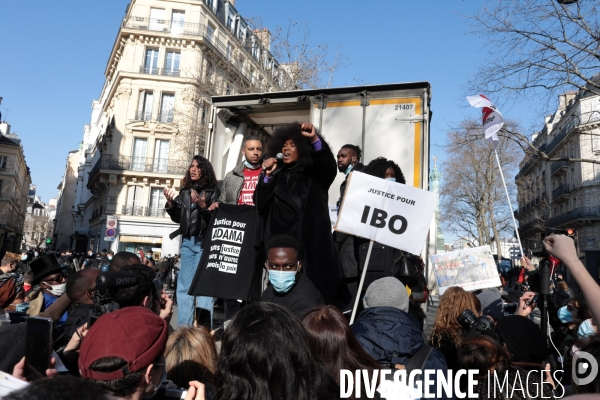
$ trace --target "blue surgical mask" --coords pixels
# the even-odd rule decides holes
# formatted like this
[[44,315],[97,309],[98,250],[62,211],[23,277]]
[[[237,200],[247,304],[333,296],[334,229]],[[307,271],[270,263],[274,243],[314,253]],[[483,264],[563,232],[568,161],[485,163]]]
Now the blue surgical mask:
[[249,169],[251,170],[255,170],[259,168],[261,165],[259,164],[255,166],[251,164],[246,160],[244,160],[244,166]]
[[22,262],[23,261],[27,260],[28,256],[26,255],[22,255],[21,258]]
[[577,334],[578,334],[578,338],[582,338],[590,336],[594,336],[596,333],[596,331],[592,325],[592,321],[591,319],[587,319],[580,324]]
[[345,172],[343,173],[346,175],[347,175],[352,171],[353,167],[353,166],[351,163],[347,168]]
[[16,304],[15,307],[16,311],[19,312],[25,313],[28,311],[29,307],[29,302],[22,302],[24,303]]
[[107,256],[107,258],[109,261],[113,259],[113,256]]
[[146,258],[151,259],[152,257],[152,255],[150,254],[146,254]]
[[392,182],[396,182],[396,178],[394,177],[389,177],[385,178],[385,180],[392,181]]
[[569,311],[567,306],[563,306],[565,307],[561,307],[558,311],[558,316],[559,320],[563,323],[567,323],[573,321],[574,319],[571,312]]
[[269,270],[268,273],[269,280],[271,283],[275,291],[279,293],[286,293],[294,286],[295,282],[297,271],[275,271]]

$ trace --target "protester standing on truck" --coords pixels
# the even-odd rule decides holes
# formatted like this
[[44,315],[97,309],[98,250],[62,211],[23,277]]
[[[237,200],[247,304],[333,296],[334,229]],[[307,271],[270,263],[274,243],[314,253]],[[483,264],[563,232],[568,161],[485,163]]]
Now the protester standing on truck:
[[[243,141],[241,152],[244,158],[233,170],[227,173],[223,181],[219,202],[236,205],[249,205],[254,206],[254,192],[261,172],[262,158],[262,143],[258,137],[254,136],[249,136]],[[256,263],[251,292],[251,300],[260,300],[261,292],[262,268],[262,263]],[[224,299],[225,316],[225,320],[229,320],[240,308],[242,303],[235,299]],[[208,208],[211,210],[217,209],[220,203],[215,203]]]
[[273,156],[281,152],[283,156],[281,163],[273,157],[263,161],[264,174],[260,178],[254,196],[254,201],[262,221],[259,241],[263,247],[275,236],[281,234],[290,235],[300,242],[303,247],[302,263],[307,276],[316,286],[326,303],[345,308],[351,298],[343,279],[343,274],[333,239],[328,209],[328,190],[336,176],[336,161],[327,143],[317,135],[314,126],[310,123],[306,122],[301,124],[293,124],[276,128],[267,146],[269,156]]
[[179,195],[175,197],[175,190],[171,188],[164,188],[164,195],[167,201],[165,207],[173,222],[180,224],[180,228],[171,234],[171,238],[182,234],[181,245],[181,267],[178,280],[177,292],[178,312],[178,326],[187,325],[192,327],[194,318],[194,299],[196,299],[196,307],[200,309],[198,315],[198,324],[211,328],[214,298],[202,296],[195,297],[187,295],[202,254],[202,240],[211,216],[210,205],[218,200],[220,193],[211,163],[203,156],[195,155],[183,179],[183,184]]
[[[339,255],[348,287],[353,294],[357,291],[358,283],[358,271],[354,247],[353,236],[336,230],[333,234],[335,245]],[[340,187],[340,195],[336,204],[338,213],[343,201],[349,174],[353,171],[360,171],[364,169],[364,165],[360,162],[361,158],[362,152],[359,146],[351,144],[346,144],[337,152],[337,164],[339,172],[345,174],[345,178]]]

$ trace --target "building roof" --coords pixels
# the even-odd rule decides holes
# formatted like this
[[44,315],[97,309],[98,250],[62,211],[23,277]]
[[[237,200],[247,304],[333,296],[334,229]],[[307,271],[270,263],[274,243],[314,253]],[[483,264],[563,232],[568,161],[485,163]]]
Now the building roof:
[[18,147],[20,145],[8,138],[3,135],[0,135],[0,144],[16,146]]

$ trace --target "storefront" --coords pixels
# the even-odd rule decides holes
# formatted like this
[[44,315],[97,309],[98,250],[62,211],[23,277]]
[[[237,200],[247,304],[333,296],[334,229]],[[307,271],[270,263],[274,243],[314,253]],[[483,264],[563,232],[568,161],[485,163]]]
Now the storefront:
[[154,257],[157,261],[161,257],[162,249],[162,242],[163,238],[154,236],[140,236],[124,235],[120,235],[119,240],[118,251],[126,251],[131,252],[137,254],[139,249],[143,249],[144,253],[148,253],[151,249]]

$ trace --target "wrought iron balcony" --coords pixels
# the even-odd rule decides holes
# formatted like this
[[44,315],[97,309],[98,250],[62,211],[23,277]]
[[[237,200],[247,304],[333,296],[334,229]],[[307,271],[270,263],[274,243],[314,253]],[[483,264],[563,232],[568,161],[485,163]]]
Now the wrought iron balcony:
[[144,65],[140,66],[139,71],[141,73],[154,75],[158,75],[160,71],[160,69],[156,67],[154,67],[142,66]]
[[103,154],[101,159],[99,168],[102,169],[124,171],[135,171],[151,173],[160,173],[176,175],[184,175],[190,163],[188,160],[178,160],[162,158],[138,157],[126,156],[107,154]]
[[555,189],[554,189],[552,193],[552,197],[553,201],[555,201],[559,200],[562,196],[566,196],[570,193],[570,189],[568,184],[564,184]]
[[551,175],[553,175],[557,172],[563,172],[567,169],[569,162],[565,160],[561,161],[556,161],[552,163],[551,168]]
[[122,23],[122,27],[125,28],[140,30],[145,30],[168,33],[175,35],[181,35],[202,36],[204,31],[204,25],[196,23],[187,23],[162,19],[154,19],[143,17],[130,16],[130,17],[124,19]]
[[180,75],[180,70],[178,69],[172,69],[164,68],[160,70],[160,75],[167,76],[179,77]]
[[[234,50],[226,46],[217,36],[214,31],[201,24],[176,22],[160,19],[152,19],[144,17],[130,16],[123,20],[122,24],[122,28],[149,31],[154,31],[162,34],[165,33],[171,36],[182,35],[196,36],[203,37],[206,43],[207,43],[225,58],[241,70],[234,62],[232,55]],[[276,79],[278,73],[287,74],[282,68],[276,68],[277,64],[273,55],[260,44],[260,40],[256,36],[243,38],[238,35],[232,34],[231,36],[238,45],[237,47],[248,53],[248,55],[256,61],[259,69],[271,75],[271,78]],[[146,73],[144,67],[141,67],[139,73],[161,74],[160,68],[150,68]],[[222,15],[217,15],[218,19],[226,25]]]
[[121,215],[134,216],[145,216],[146,211],[146,207],[134,206],[128,206],[126,205],[122,207],[122,210]]
[[169,111],[164,111],[158,114],[158,121],[165,123],[172,123],[173,121],[174,111],[172,110],[167,110]]
[[137,111],[135,114],[135,120],[140,121],[149,121],[151,120],[152,112],[150,111]]
[[147,210],[146,216],[153,217],[166,217],[167,215],[166,210],[165,212],[164,208],[160,208],[148,207]]
[[554,217],[549,220],[549,226],[556,227],[567,223],[571,223],[576,220],[596,220],[600,219],[600,205],[595,207],[583,207],[577,208],[560,215]]
[[143,65],[139,67],[139,73],[155,75],[170,76],[177,77],[181,76],[180,74],[180,70],[178,69],[167,68],[149,67]]
[[153,217],[165,218],[167,215],[165,211],[164,208],[150,207],[143,207],[139,206],[125,205],[122,209],[121,215],[134,216]]

